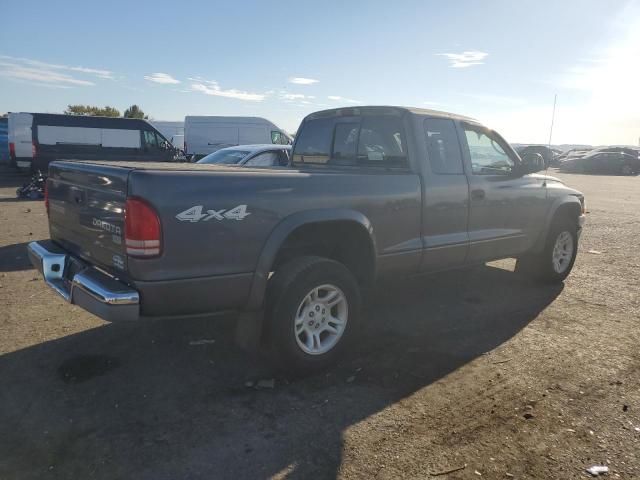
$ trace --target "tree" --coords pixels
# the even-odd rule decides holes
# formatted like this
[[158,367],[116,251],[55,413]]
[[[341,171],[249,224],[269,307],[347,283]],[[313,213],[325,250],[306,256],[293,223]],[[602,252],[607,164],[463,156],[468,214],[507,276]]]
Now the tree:
[[145,115],[144,111],[141,110],[139,106],[134,104],[125,110],[123,117],[126,118],[146,119],[149,117]]
[[112,117],[120,117],[120,112],[116,109],[109,106],[102,108],[96,106],[84,105],[68,105],[68,109],[64,111],[64,114],[69,115],[97,116]]

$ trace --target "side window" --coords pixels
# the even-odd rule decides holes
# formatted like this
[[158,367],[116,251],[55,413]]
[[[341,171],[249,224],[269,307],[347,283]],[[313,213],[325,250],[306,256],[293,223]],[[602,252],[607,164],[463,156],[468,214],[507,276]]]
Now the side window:
[[426,119],[424,123],[428,157],[432,172],[436,174],[463,174],[463,168],[461,150],[456,131],[454,121],[447,119],[437,119]]
[[464,129],[470,155],[472,170],[473,175],[506,175],[510,174],[514,166],[514,162],[505,152],[498,139],[488,131],[480,127],[465,126]]
[[325,164],[329,161],[335,118],[319,118],[306,121],[300,130],[295,145],[295,150],[293,153],[293,161],[302,163]]
[[165,143],[169,143],[159,132],[155,132],[155,134],[157,141],[157,145],[161,148],[165,148],[163,147],[167,144]]
[[401,117],[389,115],[367,115],[360,117],[333,117],[313,119],[305,122],[299,132],[293,154],[293,163],[329,164],[354,166],[359,165],[387,167],[406,167],[407,163],[406,141]]
[[151,131],[146,131],[146,129],[143,133],[144,142],[144,146],[148,148],[157,148],[158,146],[157,140],[156,137],[155,132]]
[[407,162],[406,141],[404,137],[404,129],[402,123],[402,118],[388,115],[381,115],[379,116],[364,116],[362,122],[359,138],[357,155],[358,163],[363,164],[386,166],[406,166]]
[[272,144],[281,144],[282,142],[282,138],[283,136],[281,132],[277,131],[271,131],[271,140]]
[[270,151],[268,152],[263,152],[248,160],[245,164],[247,166],[266,167],[273,166],[278,164],[278,156],[277,152]]
[[340,164],[355,164],[356,160],[357,146],[359,129],[360,127],[358,123],[336,123],[334,130],[334,134],[331,163]]

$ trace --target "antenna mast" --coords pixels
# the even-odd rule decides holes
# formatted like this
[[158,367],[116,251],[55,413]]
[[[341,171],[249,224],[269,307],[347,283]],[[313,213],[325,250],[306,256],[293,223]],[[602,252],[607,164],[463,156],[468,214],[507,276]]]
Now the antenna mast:
[[552,135],[554,124],[555,115],[557,98],[557,94],[555,94],[554,97],[553,111],[552,116],[550,129],[548,145],[549,149],[551,148],[552,136]]

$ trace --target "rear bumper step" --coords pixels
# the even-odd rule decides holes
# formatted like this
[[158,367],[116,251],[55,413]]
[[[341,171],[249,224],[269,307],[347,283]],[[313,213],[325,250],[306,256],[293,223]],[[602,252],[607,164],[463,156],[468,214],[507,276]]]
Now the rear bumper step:
[[44,277],[46,283],[68,302],[75,304],[107,321],[138,320],[140,310],[140,298],[138,292],[125,284],[91,266],[84,266],[71,274],[71,263],[82,264],[82,262],[48,242],[31,242],[27,247],[30,260],[33,265]]

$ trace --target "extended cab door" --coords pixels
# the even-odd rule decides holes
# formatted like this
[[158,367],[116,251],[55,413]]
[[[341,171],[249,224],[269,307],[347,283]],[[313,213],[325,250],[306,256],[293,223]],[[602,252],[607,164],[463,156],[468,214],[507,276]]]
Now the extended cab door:
[[425,248],[422,260],[421,271],[434,271],[458,266],[464,263],[469,245],[469,238],[467,228],[469,208],[469,190],[468,181],[464,171],[462,151],[454,120],[443,118],[425,118],[417,132],[425,132],[422,141],[426,149],[426,159],[422,161],[423,177],[423,243]]
[[479,262],[519,255],[529,249],[537,237],[544,220],[546,209],[546,185],[543,177],[535,175],[524,175],[518,174],[519,159],[513,150],[498,134],[480,125],[462,122],[460,128],[464,150],[470,193],[469,236],[470,242],[468,257],[469,262]]

